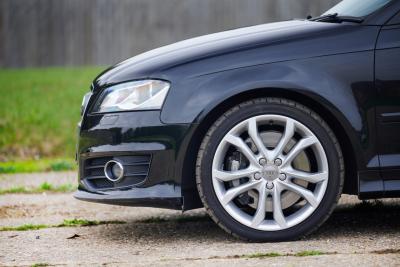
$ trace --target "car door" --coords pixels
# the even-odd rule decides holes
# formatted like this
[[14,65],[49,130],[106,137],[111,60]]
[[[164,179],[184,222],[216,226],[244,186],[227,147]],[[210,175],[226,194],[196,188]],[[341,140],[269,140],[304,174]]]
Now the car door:
[[400,12],[382,28],[377,41],[375,63],[375,82],[378,94],[377,109],[376,109],[379,150],[379,156],[381,168],[381,174],[384,181],[385,197],[395,196],[399,196],[400,192]]

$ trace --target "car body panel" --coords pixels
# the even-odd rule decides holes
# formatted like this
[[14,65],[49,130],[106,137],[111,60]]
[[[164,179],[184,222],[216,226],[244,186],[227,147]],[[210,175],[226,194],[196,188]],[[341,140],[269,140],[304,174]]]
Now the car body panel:
[[[148,77],[156,77],[168,80],[174,81],[174,76],[178,74],[179,78],[203,75],[216,72],[261,64],[341,53],[347,53],[373,49],[374,45],[363,31],[368,31],[369,27],[363,27],[359,32],[360,28],[353,25],[316,22],[297,20],[267,24],[249,27],[208,35],[187,40],[150,51],[127,60],[108,69],[95,80],[96,88],[100,88],[128,80],[140,79]],[[292,50],[297,46],[299,50]]]
[[[399,195],[398,185],[400,164],[398,156],[399,128],[397,113],[399,65],[398,42],[397,26],[391,22],[382,29],[382,25],[390,20],[396,21],[394,16],[400,9],[399,1],[394,1],[391,5],[366,18],[363,23],[331,23],[297,20],[254,26],[195,38],[150,51],[113,66],[98,76],[93,83],[93,92],[82,119],[77,155],[80,166],[80,178],[84,178],[83,167],[87,159],[109,156],[150,154],[152,159],[149,174],[144,182],[127,190],[133,192],[144,191],[136,196],[124,190],[115,190],[111,193],[93,191],[82,183],[76,196],[81,199],[99,202],[129,205],[143,205],[180,207],[184,210],[201,206],[194,178],[195,156],[210,115],[230,100],[243,95],[257,97],[279,96],[286,97],[301,103],[308,102],[309,108],[318,110],[332,128],[337,128],[343,131],[351,161],[353,172],[345,180],[356,186],[350,187],[345,186],[346,193],[355,194],[362,198],[373,198]],[[106,114],[92,114],[91,109],[103,89],[116,84],[139,79],[160,79],[169,81],[171,86],[161,111],[131,111]],[[392,122],[382,121],[382,115],[391,113]],[[158,194],[160,188],[165,188],[166,194]],[[155,203],[165,201],[166,205]],[[146,202],[147,197],[154,200]]]
[[389,26],[383,27],[381,31],[377,42],[375,70],[376,76],[376,85],[378,92],[378,102],[376,110],[377,118],[377,126],[379,149],[381,169],[382,176],[384,180],[384,189],[386,197],[394,196],[400,194],[400,59],[400,23],[394,26],[391,21]]
[[[175,176],[175,168],[174,164],[177,152],[181,149],[180,144],[190,127],[188,124],[166,125],[159,120],[159,111],[144,111],[140,112],[124,112],[112,114],[103,114],[91,115],[81,125],[78,149],[79,160],[82,166],[85,159],[96,157],[102,157],[110,155],[133,155],[152,154],[152,165],[157,165],[157,168],[151,168],[146,181],[140,187],[146,187],[158,184],[165,183],[176,185],[180,185],[180,178]],[[110,123],[108,118],[111,116],[118,117]],[[80,170],[80,176],[83,177],[82,168]]]
[[133,188],[129,190],[119,190],[103,192],[90,192],[84,189],[80,190],[75,193],[74,197],[80,200],[91,202],[125,206],[155,207],[162,208],[176,209],[178,210],[182,209],[182,200],[180,187],[169,184],[160,184],[144,188]]

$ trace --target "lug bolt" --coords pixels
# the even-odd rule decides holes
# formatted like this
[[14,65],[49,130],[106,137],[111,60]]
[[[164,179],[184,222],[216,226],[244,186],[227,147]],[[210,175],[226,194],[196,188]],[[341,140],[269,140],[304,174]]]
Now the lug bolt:
[[274,185],[273,183],[268,182],[266,185],[267,189],[273,189]]
[[261,158],[259,161],[259,164],[262,165],[266,165],[267,164],[267,160],[265,158]]
[[279,179],[282,181],[286,180],[286,174],[282,173],[279,174]]
[[259,180],[262,178],[261,173],[257,172],[254,174],[254,179]]
[[278,159],[275,159],[274,163],[277,167],[278,166],[282,165],[282,160],[280,158],[276,158]]

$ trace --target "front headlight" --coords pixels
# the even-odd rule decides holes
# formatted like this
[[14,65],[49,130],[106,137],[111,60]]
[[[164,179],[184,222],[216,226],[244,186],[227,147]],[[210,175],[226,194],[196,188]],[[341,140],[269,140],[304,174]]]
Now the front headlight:
[[90,98],[92,94],[92,92],[89,92],[85,94],[82,100],[81,109],[81,115],[82,117],[85,111]]
[[160,80],[144,80],[140,81],[136,81],[124,83],[107,88],[104,91],[99,98],[94,108],[93,112],[110,112],[132,110],[148,110],[161,109],[166,96],[170,87],[170,83]]

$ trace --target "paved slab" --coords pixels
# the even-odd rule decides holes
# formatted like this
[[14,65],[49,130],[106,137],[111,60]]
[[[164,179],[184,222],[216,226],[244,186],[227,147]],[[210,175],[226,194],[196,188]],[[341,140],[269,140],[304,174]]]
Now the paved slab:
[[[356,197],[343,196],[339,205],[329,220],[315,233],[305,239],[291,242],[257,244],[243,242],[230,237],[210,220],[203,209],[182,214],[181,212],[161,209],[121,207],[82,202],[74,199],[71,194],[48,194],[26,195],[0,195],[0,226],[15,226],[29,223],[58,224],[64,219],[79,218],[93,220],[123,220],[125,224],[112,224],[88,227],[66,228],[51,228],[26,232],[10,231],[0,232],[0,266],[23,266],[39,263],[45,263],[53,265],[76,265],[147,266],[277,266],[319,266],[323,265],[356,266],[400,266],[400,200],[391,199],[375,204],[362,205]],[[319,250],[323,255],[317,256],[297,257],[293,255],[301,251]],[[244,257],[259,253],[272,253],[284,255],[277,257],[253,258]],[[164,219],[160,220],[142,221],[149,218]],[[197,216],[195,221],[189,216]],[[74,234],[79,237],[70,239]]]

